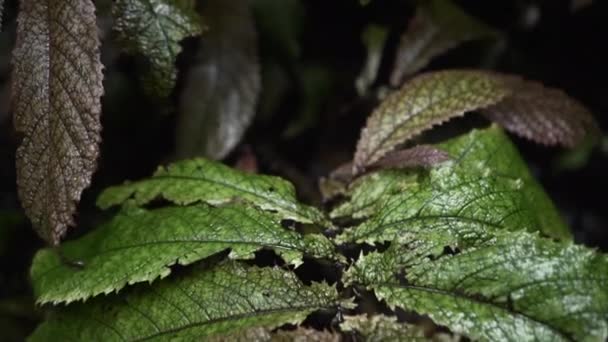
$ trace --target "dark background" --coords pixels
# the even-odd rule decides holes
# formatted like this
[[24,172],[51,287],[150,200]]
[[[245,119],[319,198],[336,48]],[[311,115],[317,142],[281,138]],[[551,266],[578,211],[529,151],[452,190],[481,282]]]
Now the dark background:
[[[303,0],[300,32],[297,37],[301,55],[295,61],[283,56],[267,34],[260,31],[260,54],[264,69],[277,62],[296,79],[312,66],[321,66],[328,76],[327,91],[321,93],[305,127],[294,136],[286,137],[285,130],[297,120],[300,107],[309,105],[297,82],[291,84],[270,113],[261,113],[247,133],[242,145],[226,161],[233,164],[244,155],[246,145],[257,161],[260,172],[279,174],[294,181],[304,201],[320,204],[320,198],[316,186],[318,177],[326,175],[332,168],[351,157],[360,129],[376,103],[373,97],[357,97],[353,83],[365,60],[366,52],[360,38],[363,30],[370,23],[385,25],[390,29],[384,57],[376,86],[386,84],[399,38],[414,13],[414,4],[410,1],[373,0],[370,5],[362,8],[357,0]],[[456,1],[469,13],[504,33],[505,41],[501,51],[488,61],[481,58],[488,48],[484,43],[467,43],[434,60],[426,70],[462,67],[491,67],[497,70],[520,74],[564,90],[590,108],[604,131],[608,126],[608,48],[608,10],[606,1],[595,1],[589,6],[573,12],[570,1],[512,1]],[[120,54],[113,42],[107,19],[108,1],[98,1],[100,24],[104,38],[102,51],[105,70],[106,95],[103,100],[103,132],[102,155],[91,188],[85,191],[77,219],[79,224],[67,238],[73,238],[94,227],[108,216],[94,207],[94,198],[103,188],[123,181],[148,176],[159,164],[171,161],[175,144],[175,102],[181,86],[180,81],[171,99],[162,105],[144,94],[135,67],[136,59]],[[43,246],[21,211],[15,189],[14,153],[19,140],[12,127],[9,102],[10,54],[14,43],[16,8],[15,1],[7,1],[0,41],[0,340],[20,340],[30,332],[40,319],[40,312],[34,310],[28,280],[28,268],[35,250]],[[570,152],[557,148],[547,148],[514,138],[525,158],[572,228],[578,242],[608,251],[608,206],[605,198],[608,193],[608,138],[603,137],[603,142],[591,148]],[[183,75],[188,69],[188,57],[195,49],[196,41],[184,41],[184,54],[177,63]],[[470,125],[468,120],[458,120],[451,125]]]

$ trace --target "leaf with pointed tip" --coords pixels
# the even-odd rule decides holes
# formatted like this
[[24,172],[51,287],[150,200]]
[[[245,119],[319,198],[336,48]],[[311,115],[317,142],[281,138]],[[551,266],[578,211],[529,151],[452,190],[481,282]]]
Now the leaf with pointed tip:
[[12,93],[16,131],[24,133],[24,137],[17,151],[17,183],[20,199],[26,212],[38,234],[51,244],[57,245],[69,226],[74,225],[73,215],[82,192],[89,184],[94,171],[99,150],[101,99],[103,92],[99,44],[94,5],[91,0],[68,0],[64,1],[36,0],[22,0],[18,17],[17,40],[13,56]]
[[98,206],[105,209],[111,206],[121,204],[132,198],[137,205],[145,205],[159,197],[180,205],[185,205],[197,202],[203,202],[215,205],[223,204],[239,199],[249,202],[265,210],[275,211],[284,218],[306,223],[330,224],[323,214],[315,208],[301,204],[297,201],[294,188],[292,184],[278,177],[251,174],[230,168],[218,162],[198,158],[177,162],[166,167],[160,167],[151,178],[108,188],[98,198]]
[[443,333],[434,333],[431,337],[423,326],[419,326],[406,323],[397,322],[396,317],[380,315],[376,315],[368,317],[364,314],[359,316],[345,316],[344,321],[340,324],[340,328],[345,332],[355,334],[366,341],[401,341],[440,342],[460,341],[460,337],[453,337]]
[[99,294],[117,291],[129,284],[150,281],[170,275],[172,264],[187,265],[225,250],[230,250],[229,259],[248,259],[254,257],[253,253],[263,248],[271,249],[284,258],[287,263],[298,266],[302,261],[302,255],[307,254],[321,258],[331,258],[335,257],[333,244],[322,235],[303,235],[282,227],[277,215],[239,204],[215,208],[204,204],[185,207],[167,207],[159,209],[126,208],[107,224],[82,238],[62,245],[62,257],[84,263],[83,268],[76,268],[65,263],[53,249],[45,249],[38,252],[34,259],[31,271],[33,286],[39,303],[71,302],[88,298]]
[[340,302],[335,288],[322,283],[314,283],[307,287],[292,273],[276,268],[259,268],[230,262],[207,269],[192,269],[185,275],[145,286],[135,286],[120,294],[96,298],[87,303],[79,303],[55,309],[47,321],[41,324],[30,338],[31,342],[52,340],[103,341],[167,340],[204,340],[208,337],[220,334],[229,334],[237,331],[259,326],[271,329],[288,323],[297,324],[313,311],[332,308]]
[[385,253],[374,252],[360,258],[346,274],[347,282],[362,283],[371,289],[392,308],[399,307],[429,316],[438,324],[444,325],[454,332],[467,335],[475,340],[560,341],[604,341],[608,335],[608,258],[587,248],[574,245],[570,242],[555,242],[524,231],[487,231],[480,228],[467,231],[453,231],[461,240],[469,240],[469,244],[460,248],[452,255],[447,253],[431,258],[436,252],[449,246],[441,232],[415,234],[402,244],[394,242]]
[[192,2],[177,0],[117,0],[113,2],[112,12],[114,19],[114,29],[117,33],[117,38],[126,51],[132,54],[139,54],[144,55],[149,63],[149,69],[144,77],[144,85],[149,93],[162,97],[169,96],[176,82],[177,72],[175,65],[176,57],[181,51],[180,40],[203,33],[202,24]]
[[358,142],[354,160],[354,173],[357,173],[378,161],[388,152],[418,134],[436,125],[455,117],[463,115],[467,112],[492,105],[512,94],[512,90],[505,85],[502,79],[491,73],[480,71],[451,70],[423,74],[406,83],[400,90],[388,95],[370,116]]
[[434,58],[467,41],[497,37],[497,33],[485,24],[470,16],[449,0],[430,0],[422,3],[402,36],[396,53],[395,64],[390,77],[390,82],[394,87],[401,85],[406,78],[423,68]]
[[255,23],[249,7],[249,1],[237,0],[208,0],[203,3],[203,12],[210,30],[200,40],[196,61],[185,77],[184,88],[180,96],[180,113],[177,126],[177,142],[176,153],[180,159],[204,156],[213,159],[223,159],[239,142],[252,121],[256,111],[257,100],[261,89],[260,69],[257,57],[257,39]]
[[436,146],[455,158],[427,172],[384,171],[364,177],[350,188],[351,199],[333,211],[332,216],[352,215],[356,217],[373,215],[370,219],[338,236],[340,242],[373,243],[398,239],[409,239],[411,235],[426,231],[430,233],[440,231],[446,236],[460,231],[481,230],[518,230],[539,231],[548,236],[563,239],[571,239],[571,234],[550,200],[530,173],[517,150],[499,127],[493,126],[484,130],[474,130],[470,133],[447,141]]
[[552,88],[547,88],[537,82],[524,80],[519,77],[502,75],[509,87],[516,90],[513,95],[506,98],[500,102],[481,110],[489,119],[501,125],[506,129],[518,135],[539,143],[547,145],[562,145],[568,147],[573,147],[583,141],[587,135],[598,135],[599,129],[592,116],[582,104],[566,95],[563,91]]

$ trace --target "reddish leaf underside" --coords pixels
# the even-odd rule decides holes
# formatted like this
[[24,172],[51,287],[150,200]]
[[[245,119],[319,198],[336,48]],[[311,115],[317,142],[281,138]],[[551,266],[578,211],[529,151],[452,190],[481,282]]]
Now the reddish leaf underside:
[[53,245],[57,245],[69,226],[75,225],[73,217],[82,192],[89,184],[96,165],[96,159],[99,154],[101,98],[103,92],[102,81],[103,77],[100,59],[98,33],[95,19],[95,8],[92,0],[22,0],[18,19],[16,48],[13,53],[12,97],[16,130],[24,135],[16,157],[18,192],[25,211],[39,235]]
[[561,90],[545,87],[540,83],[532,81],[526,81],[518,77],[503,75],[506,82],[514,91],[513,95],[496,104],[486,108],[481,111],[486,117],[502,126],[513,133],[541,144],[550,145],[561,145],[567,147],[573,147],[582,141],[587,134],[596,134],[599,130],[592,116],[582,104],[570,97]]
[[455,117],[463,115],[467,112],[488,106],[498,102],[511,94],[511,89],[505,87],[502,79],[484,71],[458,70],[423,73],[404,85],[401,89],[387,96],[370,116],[358,142],[354,160],[353,174],[360,173],[364,169],[377,162],[387,153],[418,134],[434,126]]
[[400,89],[389,95],[374,111],[370,116],[358,142],[354,159],[353,174],[358,174],[371,168],[390,152],[416,135],[437,125],[471,111],[478,110],[509,131],[537,142],[548,145],[560,145],[571,147],[581,142],[586,135],[598,133],[599,129],[592,116],[582,105],[559,90],[544,87],[539,82],[527,81],[515,76],[486,71],[462,70],[449,70],[425,73],[414,78]]

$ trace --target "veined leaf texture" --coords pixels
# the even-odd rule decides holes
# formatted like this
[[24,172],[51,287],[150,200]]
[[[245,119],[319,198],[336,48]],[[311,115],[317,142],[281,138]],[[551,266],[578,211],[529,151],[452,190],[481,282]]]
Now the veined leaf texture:
[[96,165],[96,160],[99,152],[101,99],[103,92],[102,82],[103,78],[94,3],[90,0],[22,0],[20,6],[17,29],[17,41],[13,56],[13,91],[14,121],[16,129],[23,134],[23,139],[17,151],[17,182],[19,195],[24,208],[38,234],[51,244],[57,244],[70,226],[74,225],[74,214],[82,192],[89,184]]
[[377,162],[388,153],[417,135],[437,125],[471,111],[480,111],[509,131],[540,143],[555,145],[573,146],[582,141],[587,134],[595,134],[598,130],[597,125],[591,115],[582,105],[559,90],[544,87],[539,83],[500,73],[477,70],[447,70],[421,74],[408,82],[381,102],[368,119],[366,126],[363,130],[355,152],[353,174],[359,173]]

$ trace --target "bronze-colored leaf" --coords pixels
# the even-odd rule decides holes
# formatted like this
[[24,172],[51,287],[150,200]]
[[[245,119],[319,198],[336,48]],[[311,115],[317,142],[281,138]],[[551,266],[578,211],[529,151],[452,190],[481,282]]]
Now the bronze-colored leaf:
[[260,69],[257,58],[257,37],[255,25],[248,1],[242,0],[207,0],[202,9],[210,31],[200,38],[200,45],[197,55],[197,61],[185,78],[184,89],[180,97],[180,114],[177,127],[177,154],[179,158],[188,158],[202,156],[214,159],[222,159],[237,145],[254,117],[259,93],[261,89]]
[[395,64],[390,77],[390,84],[395,87],[401,85],[406,78],[423,68],[435,57],[467,41],[489,38],[496,36],[496,32],[483,23],[467,14],[449,0],[432,0],[423,2],[410,22],[407,29],[401,37],[400,43],[396,53]]
[[23,206],[39,235],[51,244],[58,244],[68,227],[74,225],[73,215],[82,192],[88,185],[96,167],[100,138],[100,98],[103,93],[99,43],[94,4],[91,0],[22,0],[18,17],[17,40],[13,58],[13,71],[12,80],[15,129],[25,135],[17,152],[17,182],[19,195]]
[[358,143],[354,159],[353,173],[358,173],[377,162],[388,152],[423,131],[452,118],[463,115],[467,112],[495,104],[511,94],[512,90],[504,84],[504,80],[492,73],[482,71],[450,70],[423,74],[414,78],[397,91],[389,95],[374,111],[369,118]]
[[363,171],[367,172],[382,169],[404,169],[421,167],[428,168],[450,159],[450,157],[448,153],[430,145],[418,145],[409,148],[387,152],[381,159],[370,165],[364,170],[357,170],[359,173],[353,173],[353,163],[349,162],[341,165],[335,169],[330,173],[329,178],[336,181],[349,182],[355,177],[360,176]]
[[573,147],[583,140],[587,134],[596,134],[599,130],[592,116],[583,105],[560,90],[552,88],[547,88],[538,82],[526,81],[519,77],[514,76],[502,75],[507,85],[513,89],[513,95],[506,98],[500,102],[482,110],[486,117],[502,126],[506,129],[515,134],[545,145],[562,145],[568,147]]

